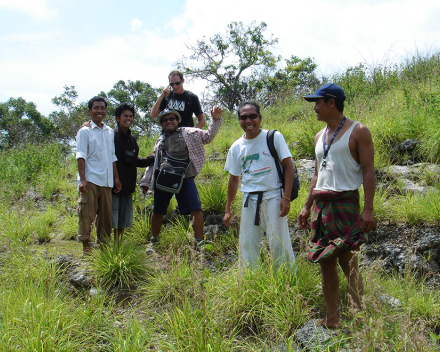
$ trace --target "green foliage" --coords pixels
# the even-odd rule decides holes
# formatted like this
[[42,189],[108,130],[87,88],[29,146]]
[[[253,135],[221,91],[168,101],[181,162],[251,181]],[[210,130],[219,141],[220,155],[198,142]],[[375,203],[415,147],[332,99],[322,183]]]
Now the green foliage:
[[86,101],[76,105],[76,100],[78,96],[74,86],[64,86],[64,92],[59,96],[52,98],[52,102],[60,111],[53,111],[48,117],[53,121],[57,138],[63,142],[67,143],[73,140],[84,122],[90,119],[87,109],[88,109]]
[[134,244],[121,242],[122,243],[115,242],[108,245],[101,245],[100,249],[94,252],[93,259],[94,267],[96,272],[96,276],[101,285],[106,288],[116,287],[123,288],[131,288],[144,276],[146,269],[143,263],[143,250]]
[[211,212],[222,213],[225,207],[227,194],[227,185],[223,182],[211,182],[206,184],[202,186],[204,187],[199,187],[200,189],[199,193],[202,206],[203,210],[207,212]]
[[36,105],[32,102],[28,102],[21,98],[11,98],[5,103],[0,103],[0,151],[2,151],[30,143],[40,143],[41,140],[53,140],[53,126],[52,122],[37,111]]
[[[241,22],[233,22],[228,25],[225,35],[217,34],[208,39],[203,38],[194,45],[187,46],[193,52],[190,57],[182,57],[178,62],[178,67],[186,74],[193,78],[201,78],[208,81],[217,101],[231,110],[245,99],[251,98],[248,93],[248,89],[252,89],[247,79],[242,76],[243,72],[248,71],[253,74],[261,69],[274,67],[279,60],[267,49],[277,43],[279,39],[266,39],[263,33],[267,26],[264,22],[257,25],[253,22],[247,27]],[[200,65],[194,63],[200,61]]]
[[41,180],[45,180],[49,175],[56,180],[57,173],[61,173],[63,169],[65,153],[63,146],[59,144],[51,144],[47,143],[40,145],[30,145],[21,146],[12,150],[1,152],[0,165],[4,179],[0,186],[1,192],[18,196],[25,194],[29,189],[29,187],[46,186],[40,183]]

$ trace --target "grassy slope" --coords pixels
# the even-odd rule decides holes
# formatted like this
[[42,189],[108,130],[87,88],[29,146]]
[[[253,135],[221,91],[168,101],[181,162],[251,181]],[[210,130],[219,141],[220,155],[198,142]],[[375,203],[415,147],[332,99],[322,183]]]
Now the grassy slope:
[[[149,219],[142,212],[152,201],[139,193],[135,194],[135,216],[133,229],[127,231],[124,249],[97,252],[88,265],[99,288],[109,281],[131,290],[121,303],[121,296],[91,295],[68,286],[64,276],[47,260],[61,254],[81,255],[80,245],[72,240],[76,234],[77,216],[72,210],[76,207],[75,162],[72,157],[62,158],[61,148],[54,146],[30,147],[1,154],[0,162],[3,178],[0,188],[0,313],[2,320],[0,331],[0,350],[40,351],[136,351],[143,350],[182,351],[265,351],[289,341],[296,329],[309,319],[324,315],[318,267],[305,261],[301,252],[298,258],[298,277],[282,272],[276,276],[271,273],[268,252],[262,251],[262,268],[241,278],[235,265],[228,265],[223,258],[230,251],[236,253],[236,234],[234,230],[216,238],[210,250],[215,263],[206,270],[205,259],[192,250],[190,225],[184,220],[163,229],[160,257],[145,258],[142,252],[149,235]],[[419,140],[422,161],[437,161],[439,157],[440,67],[438,56],[427,58],[412,58],[397,68],[357,69],[335,77],[347,92],[348,100],[345,114],[360,121],[370,128],[375,142],[377,170],[389,164],[390,145],[411,138]],[[434,340],[439,332],[440,310],[439,293],[430,291],[408,271],[404,278],[383,275],[378,268],[364,268],[363,273],[366,284],[365,309],[361,312],[350,311],[344,298],[345,280],[341,281],[341,310],[354,335],[351,342],[365,351],[436,350],[428,336]],[[313,136],[324,126],[316,121],[311,105],[302,100],[288,99],[263,111],[263,128],[275,128],[281,131],[290,145],[295,160],[313,156]],[[378,190],[375,202],[376,219],[403,222],[411,225],[425,222],[436,224],[440,218],[438,176],[426,171],[418,181],[436,187],[428,197],[401,195],[398,186]],[[228,176],[223,172],[223,159],[231,143],[241,135],[236,116],[225,114],[225,122],[218,136],[206,149],[208,155],[216,155],[219,160],[208,160],[198,178],[203,207],[206,211],[222,212]],[[289,219],[293,223],[306,197],[308,187],[305,179],[298,200],[292,203]],[[397,311],[379,304],[378,296],[384,293],[401,300],[402,305]],[[154,140],[140,139],[141,154],[150,153]],[[350,342],[343,335],[335,338],[336,350]],[[24,196],[28,190],[35,191],[38,197]]]

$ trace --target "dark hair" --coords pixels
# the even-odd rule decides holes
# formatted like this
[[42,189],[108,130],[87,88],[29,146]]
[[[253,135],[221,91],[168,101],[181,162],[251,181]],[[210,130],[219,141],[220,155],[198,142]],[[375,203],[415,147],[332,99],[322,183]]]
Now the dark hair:
[[172,76],[177,75],[179,76],[182,81],[183,79],[183,74],[182,72],[177,70],[174,70],[170,72],[168,76],[168,78],[169,80]]
[[323,98],[325,103],[327,104],[327,103],[330,99],[334,99],[335,103],[335,106],[339,112],[343,113],[344,107],[344,102],[337,101],[337,100],[331,97],[327,96],[326,96]]
[[122,103],[117,107],[115,111],[116,120],[117,122],[117,118],[121,118],[120,117],[125,110],[130,110],[132,113],[134,118],[135,114],[135,112],[134,107],[130,104],[126,103]]
[[260,107],[258,103],[254,101],[247,101],[243,102],[239,105],[237,113],[239,118],[240,116],[240,111],[243,107],[247,105],[251,105],[251,106],[255,107],[257,114],[260,115],[260,119],[261,121],[262,117],[260,113]]
[[90,109],[91,110],[93,106],[93,103],[98,102],[104,102],[105,106],[105,108],[107,108],[107,104],[106,99],[100,96],[96,96],[89,100],[88,105],[88,109]]

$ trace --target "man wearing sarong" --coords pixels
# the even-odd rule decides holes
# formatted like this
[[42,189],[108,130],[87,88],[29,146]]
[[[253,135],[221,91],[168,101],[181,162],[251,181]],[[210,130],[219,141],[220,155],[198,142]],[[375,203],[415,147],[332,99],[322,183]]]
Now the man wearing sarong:
[[[341,328],[338,306],[339,292],[338,261],[347,279],[347,292],[349,304],[360,310],[363,291],[363,284],[359,269],[356,251],[362,244],[367,242],[367,233],[374,228],[373,201],[375,190],[374,157],[374,148],[370,131],[363,124],[346,118],[343,114],[345,95],[341,87],[335,84],[326,84],[318,89],[313,95],[304,96],[305,100],[315,103],[314,108],[318,121],[323,121],[328,125],[315,136],[315,171],[311,180],[309,192],[303,208],[298,217],[298,224],[301,229],[311,229],[312,237],[306,247],[309,261],[320,263],[322,274],[322,286],[327,309],[327,316],[317,322],[329,328]],[[358,188],[363,183],[364,193],[364,207],[360,213]]]

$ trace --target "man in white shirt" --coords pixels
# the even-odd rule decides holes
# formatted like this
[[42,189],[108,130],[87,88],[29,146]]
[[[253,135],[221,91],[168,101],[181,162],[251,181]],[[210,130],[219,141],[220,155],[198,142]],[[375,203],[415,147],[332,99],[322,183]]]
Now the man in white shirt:
[[121,184],[119,180],[116,164],[114,141],[114,131],[103,122],[107,112],[107,103],[103,97],[94,97],[88,103],[88,112],[91,116],[91,121],[92,128],[82,127],[77,134],[77,150],[76,157],[78,165],[78,182],[79,188],[78,211],[79,218],[78,241],[83,243],[83,254],[87,254],[91,251],[90,240],[92,229],[96,217],[97,243],[105,243],[111,234],[112,228],[112,187],[117,194],[121,189]]
[[286,264],[289,268],[294,268],[295,259],[291,243],[286,215],[290,209],[290,196],[293,184],[294,168],[290,152],[282,134],[276,131],[274,138],[274,146],[284,171],[285,190],[282,189],[282,183],[278,176],[275,161],[271,154],[266,140],[266,136],[268,131],[260,128],[261,120],[260,108],[257,103],[250,101],[241,104],[238,111],[239,123],[245,133],[241,138],[234,142],[229,150],[224,170],[230,173],[225,210],[224,223],[229,227],[233,218],[232,204],[239,186],[241,177],[243,200],[239,240],[240,268],[257,266],[263,232],[266,232],[273,260],[273,266],[276,271],[282,264]]

